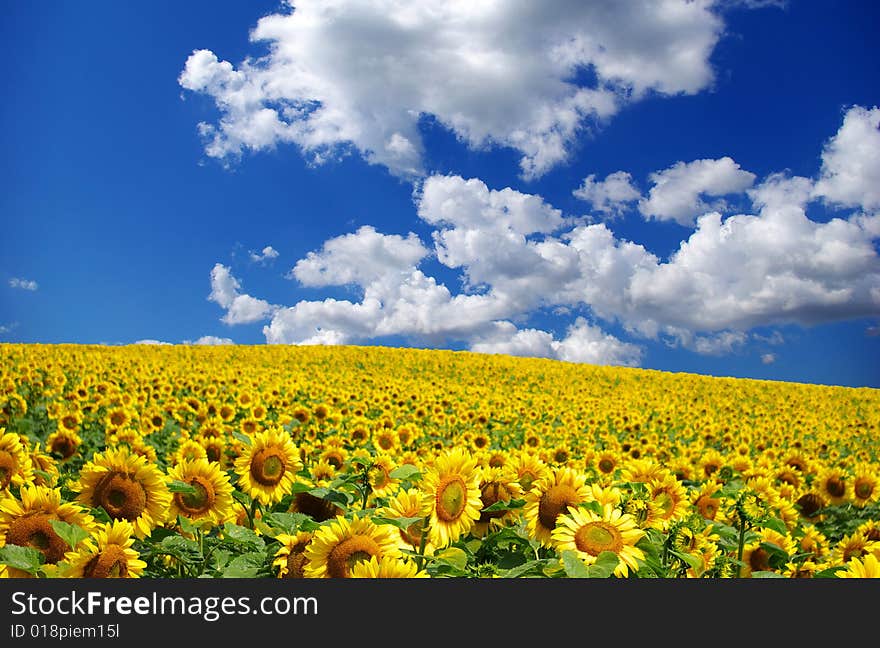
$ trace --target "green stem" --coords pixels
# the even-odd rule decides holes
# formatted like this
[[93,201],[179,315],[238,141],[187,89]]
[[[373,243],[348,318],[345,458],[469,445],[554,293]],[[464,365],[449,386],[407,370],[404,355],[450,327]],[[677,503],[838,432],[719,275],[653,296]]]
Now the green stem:
[[423,523],[420,538],[420,544],[418,552],[419,556],[417,559],[417,566],[420,571],[422,569],[425,561],[424,556],[428,531],[428,527],[430,519],[430,516],[426,516]]

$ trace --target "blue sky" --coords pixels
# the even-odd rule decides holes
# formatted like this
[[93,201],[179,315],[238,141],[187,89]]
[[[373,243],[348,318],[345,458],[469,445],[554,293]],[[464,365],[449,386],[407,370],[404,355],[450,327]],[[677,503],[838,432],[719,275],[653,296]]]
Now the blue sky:
[[3,62],[0,272],[0,342],[373,344],[461,349],[761,379],[880,387],[880,92],[880,59],[872,28],[880,19],[876,3],[757,2],[631,3],[409,3],[393,11],[387,2],[325,2],[88,2],[12,3],[0,27]]

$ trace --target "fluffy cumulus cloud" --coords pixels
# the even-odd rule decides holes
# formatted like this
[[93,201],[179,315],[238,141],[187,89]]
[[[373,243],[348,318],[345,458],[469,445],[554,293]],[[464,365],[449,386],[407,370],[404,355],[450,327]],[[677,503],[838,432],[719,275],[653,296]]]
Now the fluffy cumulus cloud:
[[640,191],[634,186],[631,175],[623,170],[608,175],[603,181],[595,181],[595,174],[587,176],[580,187],[573,191],[573,195],[580,199],[591,203],[594,209],[606,215],[620,215],[629,204],[639,200],[642,196]]
[[271,246],[266,246],[259,252],[250,251],[249,255],[252,262],[264,264],[278,257],[280,253]]
[[[212,273],[212,299],[227,310],[224,320],[231,323],[265,319],[264,333],[269,343],[338,344],[395,336],[441,345],[455,340],[482,352],[541,356],[577,362],[636,365],[643,357],[637,340],[658,339],[704,354],[719,355],[735,352],[753,341],[781,344],[779,335],[759,336],[750,330],[786,324],[808,325],[880,315],[880,260],[875,243],[880,236],[880,215],[857,211],[822,222],[811,219],[807,213],[825,169],[824,165],[817,180],[775,172],[757,182],[727,158],[684,168],[709,170],[708,175],[689,185],[690,196],[719,196],[739,185],[753,212],[726,216],[715,210],[697,216],[691,233],[667,259],[660,259],[642,245],[618,238],[606,223],[588,223],[566,216],[538,195],[489,187],[479,179],[435,175],[427,178],[415,196],[417,216],[432,228],[430,246],[415,235],[384,234],[369,226],[329,240],[295,264],[289,276],[305,286],[349,286],[352,299],[303,300],[287,308],[275,307],[240,292],[240,285],[225,266],[217,264]],[[591,319],[576,318],[562,337],[525,324],[539,308],[565,314],[589,310]],[[462,290],[455,291],[424,272],[423,261],[429,257],[461,275]],[[602,331],[601,323],[618,323],[636,342],[621,340]],[[260,304],[245,318],[242,304]],[[733,183],[706,179],[719,176],[734,177]]]
[[215,302],[227,311],[222,320],[228,324],[243,324],[259,321],[271,314],[276,307],[263,300],[239,292],[240,282],[232,276],[230,268],[217,263],[211,271],[211,292],[208,299]]
[[209,335],[201,337],[194,341],[187,340],[183,342],[184,344],[216,346],[223,345],[230,345],[234,344],[233,339]]
[[21,278],[15,277],[9,280],[9,286],[13,288],[25,290],[30,291],[36,291],[39,287],[37,281],[25,279]]
[[248,150],[270,149],[280,143],[294,143],[312,162],[319,163],[354,149],[371,163],[384,165],[397,176],[412,178],[426,173],[420,119],[431,118],[474,149],[498,145],[518,150],[523,177],[537,177],[567,158],[582,130],[599,127],[628,103],[653,95],[693,94],[707,88],[714,79],[709,57],[723,32],[722,10],[711,0],[647,0],[643,2],[598,3],[569,0],[501,3],[452,0],[448,2],[384,0],[300,0],[288,3],[283,11],[261,18],[250,34],[252,41],[267,44],[268,54],[235,65],[208,49],[194,50],[178,78],[183,89],[212,96],[220,113],[218,121],[198,124],[208,156],[226,159]]
[[626,343],[590,324],[583,318],[577,318],[569,328],[562,339],[556,340],[552,333],[537,329],[518,330],[515,325],[508,322],[499,323],[496,330],[487,338],[477,341],[470,346],[473,351],[483,353],[498,353],[519,356],[542,357],[578,363],[622,365],[627,366],[639,366],[643,353],[641,347],[630,343]]
[[[708,211],[715,210],[723,211],[725,203],[717,197],[743,192],[752,186],[756,176],[752,173],[742,170],[738,164],[728,156],[718,159],[700,159],[688,163],[679,162],[668,168],[649,175],[653,185],[647,196],[639,202],[639,211],[647,218],[674,221],[689,227],[693,225],[696,217]],[[713,196],[715,201],[706,201]]]
[[814,188],[815,195],[841,207],[860,207],[867,210],[880,208],[880,108],[869,109],[855,105],[846,112],[842,126],[838,132],[826,145],[823,151],[820,177]]

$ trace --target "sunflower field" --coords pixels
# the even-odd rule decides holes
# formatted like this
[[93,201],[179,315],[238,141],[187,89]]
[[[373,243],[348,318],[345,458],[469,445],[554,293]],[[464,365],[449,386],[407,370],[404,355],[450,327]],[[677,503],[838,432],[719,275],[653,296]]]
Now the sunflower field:
[[0,348],[0,576],[54,578],[859,578],[880,576],[880,395],[878,390],[724,378],[451,351],[375,347],[201,346],[115,346],[2,344]]

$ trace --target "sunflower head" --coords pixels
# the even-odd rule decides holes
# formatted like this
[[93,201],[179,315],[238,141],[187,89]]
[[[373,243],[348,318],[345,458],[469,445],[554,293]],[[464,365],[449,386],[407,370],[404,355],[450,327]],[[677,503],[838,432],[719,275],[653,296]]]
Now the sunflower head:
[[264,504],[276,503],[289,493],[296,478],[296,474],[303,466],[296,447],[286,430],[280,427],[273,427],[255,435],[251,443],[235,461],[235,471],[239,477],[238,485],[245,493]]
[[590,499],[590,491],[586,484],[586,475],[569,467],[556,467],[548,476],[536,482],[526,496],[526,503],[524,513],[530,535],[547,547],[552,544],[551,534],[555,527],[558,516],[565,513],[570,506],[576,506]]
[[146,563],[140,559],[137,551],[133,549],[134,537],[134,528],[127,520],[115,520],[111,522],[101,525],[93,537],[89,539],[76,551],[67,553],[65,563],[62,573],[65,577],[80,578],[138,578],[146,567]]
[[192,492],[174,492],[169,509],[169,520],[176,520],[178,515],[182,515],[192,521],[208,527],[222,524],[235,518],[232,494],[233,488],[227,474],[220,469],[219,465],[204,458],[199,458],[192,461],[183,460],[168,471],[168,481],[178,481],[191,487]]
[[334,520],[322,526],[314,532],[314,536],[305,550],[307,563],[304,572],[305,576],[311,578],[350,578],[352,568],[359,562],[375,557],[380,560],[383,556],[397,557],[401,555],[394,532],[395,527],[388,525],[377,525],[367,518],[347,519],[343,516],[337,516]]
[[433,545],[440,547],[446,546],[468,532],[479,517],[482,504],[480,497],[479,478],[476,459],[466,450],[460,447],[454,447],[436,456],[433,466],[424,477],[426,498],[430,507],[429,538]]

